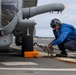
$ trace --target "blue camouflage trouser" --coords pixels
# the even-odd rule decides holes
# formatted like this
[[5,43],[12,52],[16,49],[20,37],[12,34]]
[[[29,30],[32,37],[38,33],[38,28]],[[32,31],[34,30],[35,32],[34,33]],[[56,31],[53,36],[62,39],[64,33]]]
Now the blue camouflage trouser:
[[58,47],[62,52],[66,52],[65,49],[67,49],[71,51],[76,51],[76,40],[72,40],[70,41],[69,41],[65,43],[64,42],[58,45]]

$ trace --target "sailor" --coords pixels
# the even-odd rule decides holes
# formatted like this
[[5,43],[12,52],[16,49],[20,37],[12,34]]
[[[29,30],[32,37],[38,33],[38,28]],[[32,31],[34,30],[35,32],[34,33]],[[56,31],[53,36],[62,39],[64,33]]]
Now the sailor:
[[57,57],[67,57],[67,53],[66,49],[70,50],[71,51],[76,51],[76,28],[72,25],[64,23],[61,23],[61,21],[59,19],[55,18],[53,20],[52,18],[50,25],[53,30],[54,36],[55,34],[55,39],[51,42],[48,44],[48,49],[50,47],[51,48],[53,46],[57,45],[59,49],[61,52],[60,54],[56,54]]

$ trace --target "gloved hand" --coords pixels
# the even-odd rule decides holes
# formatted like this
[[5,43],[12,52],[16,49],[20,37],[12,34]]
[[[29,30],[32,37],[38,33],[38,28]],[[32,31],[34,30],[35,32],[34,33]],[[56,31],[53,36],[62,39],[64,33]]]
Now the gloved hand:
[[53,46],[52,48],[51,43],[49,43],[47,47],[47,48],[51,48],[49,49],[53,50]]

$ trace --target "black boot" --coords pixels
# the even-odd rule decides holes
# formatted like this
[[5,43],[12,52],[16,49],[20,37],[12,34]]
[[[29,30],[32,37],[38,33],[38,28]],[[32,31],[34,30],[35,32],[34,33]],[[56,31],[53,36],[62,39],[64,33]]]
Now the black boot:
[[56,57],[67,57],[67,52],[61,52],[60,54],[56,54]]

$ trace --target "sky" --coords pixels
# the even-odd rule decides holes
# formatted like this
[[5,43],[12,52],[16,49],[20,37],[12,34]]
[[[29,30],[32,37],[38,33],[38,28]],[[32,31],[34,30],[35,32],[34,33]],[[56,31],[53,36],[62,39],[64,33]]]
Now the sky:
[[54,37],[52,30],[52,28],[50,26],[50,22],[53,18],[57,18],[63,23],[65,23],[73,25],[75,28],[76,26],[76,0],[38,0],[38,2],[37,6],[48,4],[53,3],[61,3],[65,5],[66,7],[66,9],[61,13],[57,14],[56,12],[54,13],[49,13],[49,12],[39,15],[38,15],[34,17],[31,18],[34,19],[37,24],[36,27],[36,35],[34,36],[45,37]]

